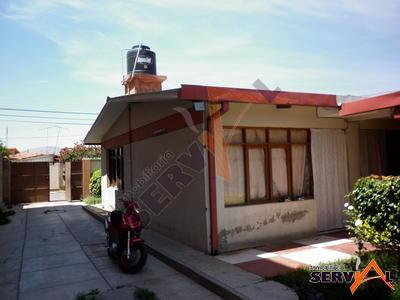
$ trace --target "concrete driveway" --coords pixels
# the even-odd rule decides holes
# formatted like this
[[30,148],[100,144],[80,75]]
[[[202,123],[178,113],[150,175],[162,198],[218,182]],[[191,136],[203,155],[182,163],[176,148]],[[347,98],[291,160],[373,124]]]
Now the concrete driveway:
[[17,214],[12,217],[12,223],[0,227],[0,261],[2,266],[0,274],[0,299],[75,299],[77,294],[81,292],[88,292],[92,289],[97,289],[101,292],[100,299],[133,299],[133,292],[137,287],[146,288],[156,293],[159,299],[220,299],[215,295],[150,255],[144,269],[138,274],[123,274],[119,269],[116,263],[107,256],[104,246],[104,231],[102,225],[83,211],[79,203],[58,202],[54,203],[34,204],[16,208]]

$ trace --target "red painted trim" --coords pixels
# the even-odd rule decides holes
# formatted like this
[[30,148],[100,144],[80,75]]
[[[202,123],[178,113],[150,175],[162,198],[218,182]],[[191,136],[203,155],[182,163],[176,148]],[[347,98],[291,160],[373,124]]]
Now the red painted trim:
[[[130,170],[129,174],[130,178],[130,187],[132,188],[134,184],[133,181],[134,180],[133,175],[133,159],[134,161],[133,154],[133,148],[132,139],[132,135],[129,135],[130,140],[129,141],[129,149],[130,155],[129,153],[130,163]],[[132,117],[131,103],[129,103],[128,106],[129,124],[129,132],[133,131],[132,130],[132,121],[133,115]]]
[[[188,125],[185,120],[181,113],[176,113],[161,119],[138,128],[132,130],[120,135],[103,142],[102,141],[102,146],[107,149],[111,149],[139,141],[148,139],[157,136],[160,131],[163,133],[167,133],[182,129],[188,127]],[[203,112],[197,112],[192,108],[188,109],[188,111],[190,114],[193,121],[194,125],[199,124],[203,122]]]
[[336,107],[337,108],[336,95],[326,94],[305,93],[293,92],[247,89],[235,88],[188,85],[182,85],[179,97],[182,100],[218,102],[237,102],[259,104],[299,105],[306,106]]
[[217,193],[216,182],[217,178],[216,173],[215,150],[215,146],[214,121],[219,118],[228,111],[229,107],[229,103],[223,103],[222,108],[217,112],[210,116],[207,120],[207,125],[208,133],[207,137],[208,153],[209,190],[210,208],[210,224],[211,246],[211,254],[214,255],[218,254],[219,247],[218,230],[217,203]]
[[400,91],[391,93],[379,96],[367,98],[352,102],[348,103],[344,103],[341,107],[339,114],[341,116],[346,116],[351,115],[368,112],[381,109],[392,108],[400,105]]

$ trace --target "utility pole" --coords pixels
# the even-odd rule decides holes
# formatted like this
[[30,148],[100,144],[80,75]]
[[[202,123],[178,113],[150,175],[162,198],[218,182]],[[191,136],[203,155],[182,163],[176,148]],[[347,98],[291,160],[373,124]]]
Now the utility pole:
[[6,129],[5,136],[5,146],[8,147],[8,126],[6,126],[6,127],[5,131]]

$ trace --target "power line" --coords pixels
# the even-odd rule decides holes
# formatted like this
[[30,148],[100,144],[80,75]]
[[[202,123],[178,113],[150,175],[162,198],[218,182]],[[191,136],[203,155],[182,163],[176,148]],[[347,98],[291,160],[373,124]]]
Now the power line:
[[29,123],[47,124],[62,125],[76,125],[89,126],[93,124],[89,123],[72,123],[64,122],[66,123],[58,122],[53,122],[35,121],[29,121],[23,120],[25,121],[19,120],[1,119],[0,118],[0,122],[4,121],[11,122]]
[[0,110],[15,111],[34,112],[50,113],[69,114],[88,115],[98,115],[98,113],[82,112],[66,111],[48,110],[27,109],[24,109],[10,108],[0,107]]
[[35,118],[52,119],[58,119],[69,120],[86,121],[95,121],[92,119],[78,118],[60,117],[56,116],[58,117],[37,116],[22,115],[6,114],[0,114],[0,116],[13,117],[18,117],[31,118]]
[[[11,136],[8,138],[13,140],[16,139],[43,139],[47,138],[46,136],[37,136],[27,137],[29,136],[24,137],[20,136],[14,137]],[[61,138],[68,137],[82,137],[86,134],[81,134],[79,135],[62,135],[58,136]],[[57,138],[57,136],[48,136],[49,139],[50,138]],[[0,138],[1,141],[3,139],[1,138]]]

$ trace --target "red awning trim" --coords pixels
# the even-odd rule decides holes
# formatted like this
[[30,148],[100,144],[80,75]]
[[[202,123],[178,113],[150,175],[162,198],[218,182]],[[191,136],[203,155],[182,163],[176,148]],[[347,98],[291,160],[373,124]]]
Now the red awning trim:
[[270,104],[293,105],[328,107],[333,107],[337,108],[336,95],[325,94],[305,93],[296,92],[274,91],[250,89],[235,88],[187,85],[182,85],[179,97],[182,100],[220,102],[237,102],[259,104]]
[[341,116],[346,116],[369,112],[376,110],[391,108],[395,107],[400,105],[400,91],[395,92],[374,97],[362,99],[360,100],[348,103],[344,103],[341,107],[339,114]]

